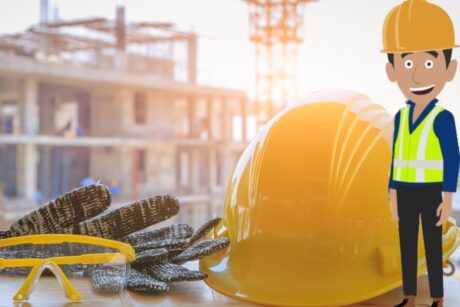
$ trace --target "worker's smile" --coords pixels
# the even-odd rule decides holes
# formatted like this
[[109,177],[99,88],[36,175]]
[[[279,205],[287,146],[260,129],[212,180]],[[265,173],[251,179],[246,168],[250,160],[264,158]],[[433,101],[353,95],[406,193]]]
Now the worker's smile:
[[429,93],[434,89],[434,85],[429,85],[429,86],[414,88],[410,88],[410,91],[415,94],[418,95],[424,95]]

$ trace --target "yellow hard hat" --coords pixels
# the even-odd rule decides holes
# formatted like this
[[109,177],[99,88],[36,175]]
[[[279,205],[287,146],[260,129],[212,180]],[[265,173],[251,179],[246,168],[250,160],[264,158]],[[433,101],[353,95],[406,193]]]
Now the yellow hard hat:
[[391,53],[413,52],[455,48],[460,46],[455,44],[455,33],[453,24],[447,12],[440,7],[424,0],[405,0],[402,4],[398,5],[389,12],[385,20],[383,30],[383,41],[384,49],[380,52]]
[[[220,293],[239,299],[266,305],[334,306],[355,303],[381,294],[402,284],[400,262],[398,224],[391,219],[388,191],[388,179],[391,160],[392,118],[387,111],[364,95],[349,91],[321,91],[315,92],[285,108],[265,125],[243,153],[234,171],[227,190],[223,220],[209,238],[228,237],[231,243],[227,249],[200,260],[200,267],[208,276],[205,283]],[[448,265],[448,258],[460,243],[460,231],[453,218],[443,225],[444,266]],[[426,272],[422,235],[420,230],[418,277]]]

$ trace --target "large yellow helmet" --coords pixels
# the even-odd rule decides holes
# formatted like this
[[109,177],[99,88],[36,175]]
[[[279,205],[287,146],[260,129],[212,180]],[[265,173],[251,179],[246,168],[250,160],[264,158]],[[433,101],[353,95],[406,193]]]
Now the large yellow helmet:
[[460,46],[455,44],[455,36],[453,24],[448,14],[441,7],[423,0],[405,0],[404,2],[393,9],[389,12],[385,20],[383,30],[383,42],[384,48],[381,52],[390,53],[413,52],[455,48]]
[[[233,173],[227,192],[223,220],[210,237],[228,237],[231,243],[228,249],[200,260],[200,269],[208,274],[207,284],[220,293],[239,299],[267,305],[333,306],[355,303],[381,294],[402,284],[397,223],[391,219],[387,187],[391,157],[392,118],[385,109],[361,94],[349,91],[323,91],[315,92],[284,109],[264,126],[242,155]],[[453,218],[443,225],[444,265],[460,242],[460,232]],[[418,277],[426,272],[422,235],[420,230]]]

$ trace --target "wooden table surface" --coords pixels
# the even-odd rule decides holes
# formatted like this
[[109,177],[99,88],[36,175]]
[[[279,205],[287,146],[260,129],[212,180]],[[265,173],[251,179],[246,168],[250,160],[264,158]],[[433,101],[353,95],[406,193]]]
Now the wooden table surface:
[[[253,304],[247,303],[224,296],[209,288],[204,281],[198,281],[194,282],[187,282],[173,283],[170,291],[166,295],[158,296],[149,296],[141,295],[128,291],[127,305],[136,307],[156,305],[154,306],[188,306],[192,305],[197,306],[256,306]],[[445,293],[444,304],[445,307],[460,307],[460,272],[458,272],[452,277],[444,277],[444,289]],[[349,306],[392,306],[399,302],[402,298],[402,288],[398,288],[384,294],[369,300]],[[431,306],[431,301],[427,276],[426,274],[418,279],[417,306]]]
[[[124,298],[105,302],[98,302],[96,307],[115,306],[131,306],[135,307],[148,306],[255,306],[255,305],[239,301],[222,295],[212,290],[202,281],[196,281],[194,282],[176,282],[170,284],[171,290],[165,294],[159,295],[145,295],[129,291],[128,290]],[[460,272],[458,272],[452,277],[444,277],[445,302],[444,306],[449,307],[456,307],[460,306]],[[392,306],[397,303],[402,299],[402,289],[398,288],[379,296],[352,306]],[[35,299],[34,302],[22,304],[18,306],[30,307],[33,306],[59,307],[64,306],[68,307],[79,306],[94,306],[94,302],[57,304],[53,302],[53,295],[47,294],[45,298],[39,300]],[[418,279],[418,285],[417,306],[431,306],[427,276],[426,274]],[[7,299],[1,295],[2,289],[7,286],[11,286],[11,284],[6,285],[4,280],[0,280],[0,306],[16,306]],[[187,264],[190,269],[197,269],[197,261]],[[61,299],[64,294],[62,292],[54,294]],[[41,294],[33,293],[32,296],[36,298]]]

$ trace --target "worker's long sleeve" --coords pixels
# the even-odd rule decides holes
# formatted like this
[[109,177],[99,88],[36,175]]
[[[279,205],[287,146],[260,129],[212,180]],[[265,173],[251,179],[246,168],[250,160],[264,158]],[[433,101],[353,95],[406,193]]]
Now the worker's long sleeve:
[[450,192],[456,192],[459,168],[459,162],[460,158],[458,141],[457,137],[455,121],[453,114],[449,110],[444,110],[438,114],[433,124],[434,131],[439,140],[443,158],[443,172],[444,176],[443,181],[443,191]]
[[395,143],[399,126],[399,116],[400,112],[398,111],[395,116],[394,119],[394,129],[393,133],[392,150],[392,159],[390,169],[389,184],[389,188],[396,189],[396,186],[394,180],[392,179],[393,177],[393,167],[394,151]]

